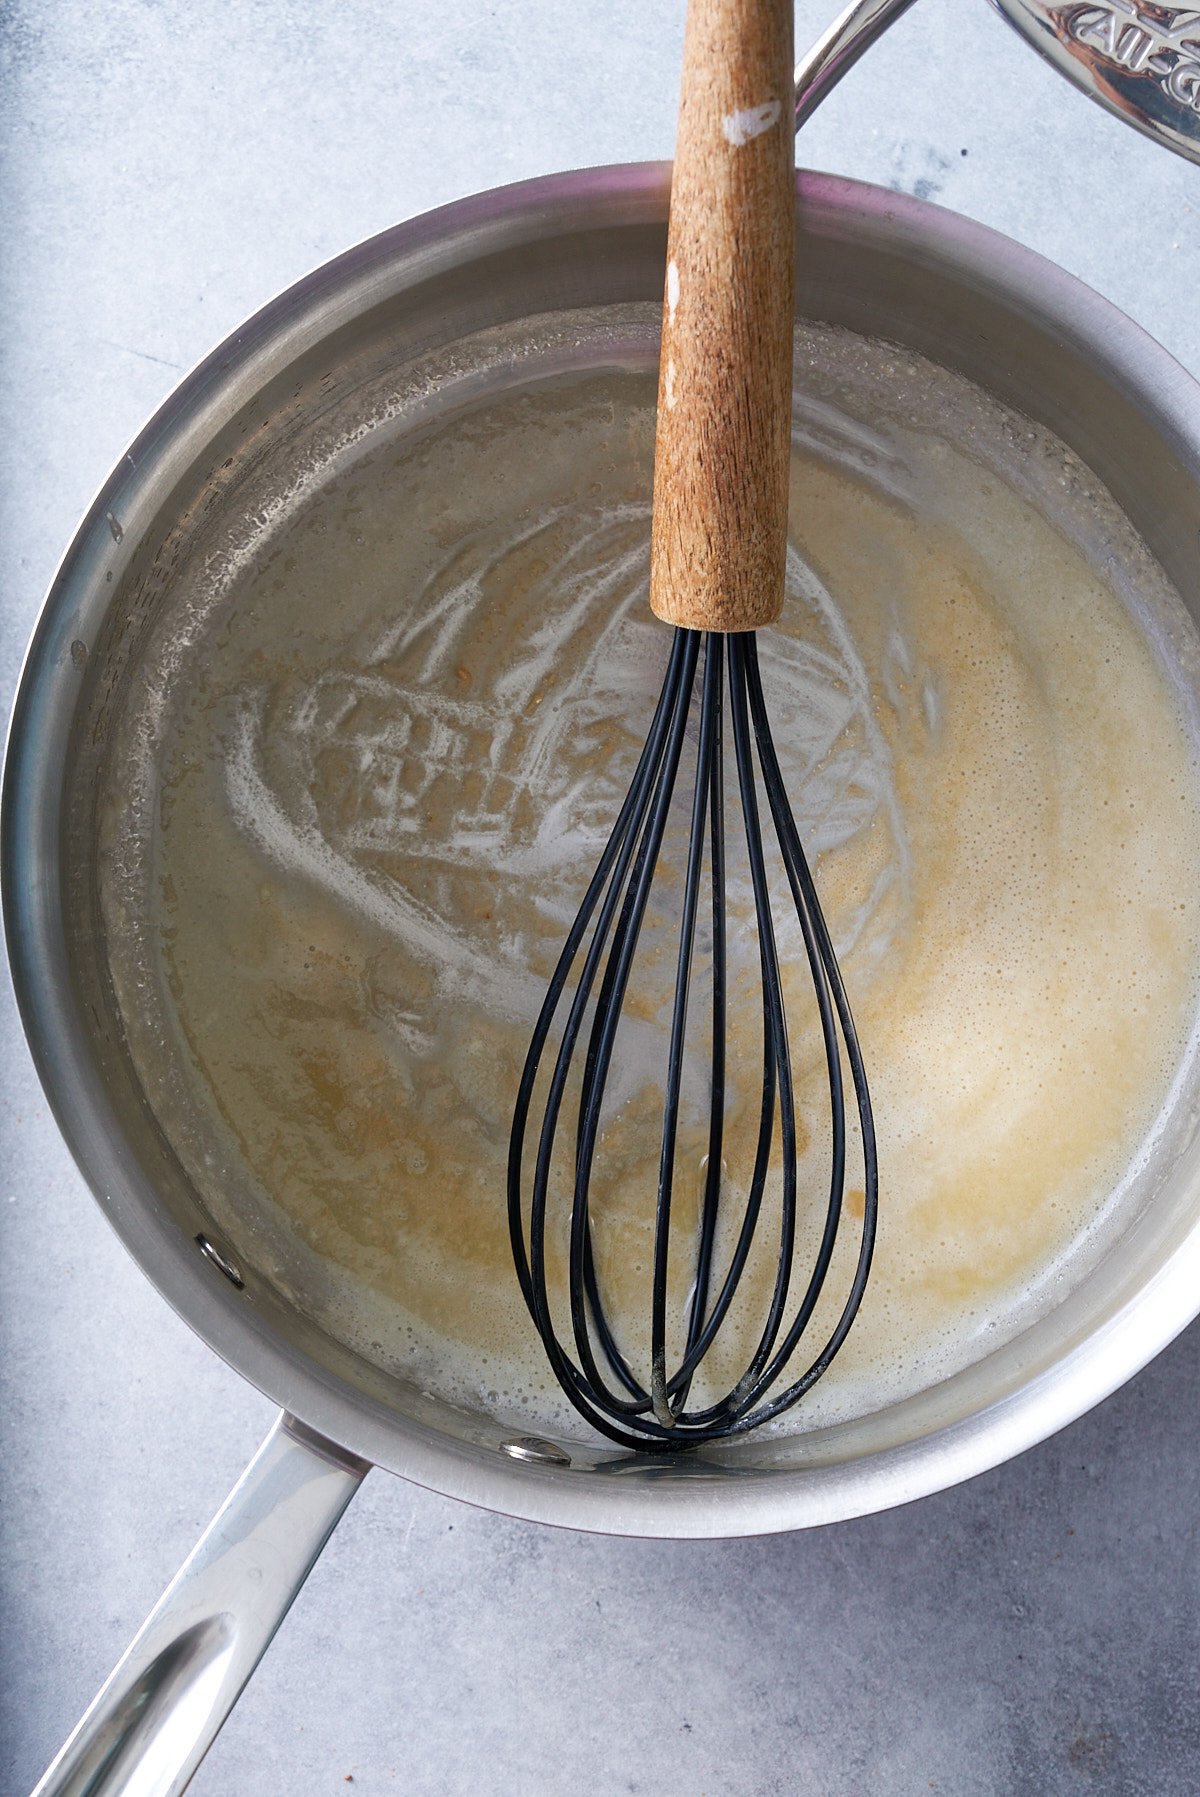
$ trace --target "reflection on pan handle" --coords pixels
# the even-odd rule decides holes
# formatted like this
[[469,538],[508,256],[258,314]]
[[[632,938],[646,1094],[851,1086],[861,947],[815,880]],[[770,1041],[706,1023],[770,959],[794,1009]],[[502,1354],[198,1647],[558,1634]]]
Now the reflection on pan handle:
[[34,1792],[33,1797],[171,1797],[184,1791],[366,1472],[369,1465],[283,1413],[187,1561],[170,1585]]
[[795,121],[797,131],[863,54],[914,1],[910,0],[853,0],[818,40],[795,69]]

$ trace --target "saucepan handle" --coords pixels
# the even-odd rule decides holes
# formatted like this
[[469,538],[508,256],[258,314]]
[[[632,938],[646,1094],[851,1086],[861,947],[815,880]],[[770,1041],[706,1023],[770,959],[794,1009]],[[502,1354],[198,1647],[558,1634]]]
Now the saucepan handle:
[[174,1797],[184,1791],[369,1467],[284,1412],[200,1541],[34,1791],[35,1797]]

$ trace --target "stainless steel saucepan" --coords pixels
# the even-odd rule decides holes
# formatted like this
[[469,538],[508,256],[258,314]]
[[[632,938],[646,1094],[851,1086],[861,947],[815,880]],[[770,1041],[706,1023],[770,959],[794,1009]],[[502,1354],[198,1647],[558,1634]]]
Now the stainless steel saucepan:
[[[216,508],[237,506],[242,475],[273,456],[284,466],[297,428],[386,357],[398,364],[497,324],[661,298],[669,169],[634,165],[557,176],[468,200],[387,232],[332,262],[271,303],[186,379],[131,446],[92,505],[53,583],[28,654],[8,744],[0,849],[6,928],[20,1011],[49,1101],[84,1174],[127,1247],[171,1304],[214,1349],[284,1408],[277,1426],[40,1787],[54,1792],[182,1791],[366,1470],[373,1463],[441,1492],[515,1516],[611,1533],[680,1538],[738,1535],[819,1525],[907,1501],[989,1468],[1079,1416],[1147,1362],[1200,1311],[1200,1154],[1192,1092],[1183,1094],[1121,1241],[1037,1325],[950,1380],[859,1421],[788,1439],[754,1439],[666,1464],[631,1463],[602,1446],[522,1438],[489,1417],[444,1405],[386,1374],[306,1313],[255,1258],[253,1240],[233,1240],[214,1223],[212,1195],[190,1181],[139,1087],[107,969],[97,896],[95,793],[111,718],[136,670],[144,630],[173,606],[173,573]],[[957,372],[1062,437],[1109,489],[1200,622],[1200,386],[1120,312],[1053,266],[986,229],[918,201],[832,177],[800,175],[797,186],[799,314],[904,345]]]

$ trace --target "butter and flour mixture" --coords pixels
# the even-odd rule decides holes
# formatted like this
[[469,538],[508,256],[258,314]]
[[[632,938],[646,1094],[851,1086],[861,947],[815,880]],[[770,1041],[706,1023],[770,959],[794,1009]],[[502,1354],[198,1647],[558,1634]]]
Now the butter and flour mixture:
[[[513,1095],[545,983],[622,798],[658,692],[669,636],[646,605],[654,390],[651,312],[616,316],[604,364],[573,370],[564,331],[515,354],[499,335],[446,374],[458,403],[431,410],[429,371],[379,396],[365,426],[324,419],[293,484],[255,512],[246,534],[184,572],[187,628],[164,632],[112,744],[102,895],[113,977],[142,1083],[227,1233],[366,1355],[446,1397],[550,1428],[563,1418],[516,1285],[507,1242],[505,1167]],[[916,357],[812,327],[799,333],[787,605],[759,646],[776,743],[837,950],[868,1068],[879,1136],[881,1219],[875,1270],[860,1317],[832,1370],[785,1426],[796,1429],[869,1410],[977,1358],[1044,1307],[1114,1214],[1193,1046],[1200,967],[1200,789],[1183,609],[1105,494],[1060,444]],[[641,1303],[666,1023],[655,988],[628,1020],[613,1091],[599,1246],[607,1273]],[[799,1102],[814,1209],[824,1203],[825,1075],[797,935],[783,930]],[[752,1010],[735,1008],[729,1127],[731,1166],[757,1110],[761,1069]],[[670,882],[649,930],[671,940]]]

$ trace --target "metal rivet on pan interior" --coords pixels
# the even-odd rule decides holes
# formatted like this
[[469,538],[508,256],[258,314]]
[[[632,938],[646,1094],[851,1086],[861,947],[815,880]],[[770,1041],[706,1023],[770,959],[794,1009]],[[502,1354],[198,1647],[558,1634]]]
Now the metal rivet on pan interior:
[[501,1445],[501,1451],[515,1459],[528,1462],[565,1467],[571,1464],[570,1457],[565,1451],[556,1445],[539,1438],[523,1437],[505,1441]]
[[203,1234],[197,1234],[194,1239],[201,1251],[224,1275],[238,1289],[244,1289],[244,1280],[236,1265],[230,1260]]

